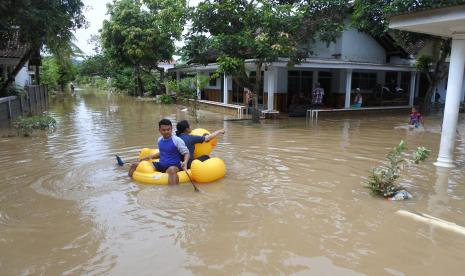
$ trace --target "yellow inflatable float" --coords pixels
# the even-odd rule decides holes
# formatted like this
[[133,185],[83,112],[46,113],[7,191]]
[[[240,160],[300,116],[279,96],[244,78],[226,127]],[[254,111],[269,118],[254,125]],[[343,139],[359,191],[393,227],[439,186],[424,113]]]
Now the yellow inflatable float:
[[[205,161],[194,160],[189,171],[188,169],[189,174],[194,181],[201,183],[206,183],[213,182],[224,177],[226,172],[226,166],[222,159],[215,157],[213,157]],[[148,161],[141,161],[137,167],[132,177],[136,181],[147,184],[166,185],[168,184],[168,174],[156,171],[152,163],[158,160],[152,160]],[[194,154],[194,158],[206,155],[210,155],[217,143],[217,139],[215,138],[207,142],[195,145]],[[158,153],[158,149],[152,149],[144,148],[139,155],[139,160],[153,154]],[[177,173],[179,178],[179,183],[187,183],[190,181],[185,171],[181,171]],[[201,136],[205,134],[210,134],[207,130],[198,128],[193,130],[190,134]]]

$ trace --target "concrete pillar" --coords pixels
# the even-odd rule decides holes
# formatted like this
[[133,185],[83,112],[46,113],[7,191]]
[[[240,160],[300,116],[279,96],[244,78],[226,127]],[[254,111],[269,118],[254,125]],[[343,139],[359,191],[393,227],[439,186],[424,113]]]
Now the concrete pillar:
[[230,77],[227,76],[225,72],[224,75],[224,79],[223,96],[223,103],[227,104],[228,103],[229,95],[228,85]]
[[274,94],[276,93],[277,83],[277,72],[276,68],[270,67],[269,67],[267,72],[266,70],[267,76],[267,87],[268,93],[267,110],[270,111],[274,110]]
[[409,91],[410,95],[409,100],[409,105],[412,106],[413,106],[414,103],[416,82],[416,72],[411,72],[410,87]]
[[350,100],[351,96],[352,76],[352,69],[346,69],[346,74],[345,93],[345,103],[344,107],[346,108],[350,108]]
[[434,165],[442,167],[454,167],[453,159],[453,155],[455,147],[455,139],[458,120],[461,92],[464,77],[465,57],[465,34],[457,34],[453,36],[452,44],[448,79],[443,120],[440,147],[436,164]]

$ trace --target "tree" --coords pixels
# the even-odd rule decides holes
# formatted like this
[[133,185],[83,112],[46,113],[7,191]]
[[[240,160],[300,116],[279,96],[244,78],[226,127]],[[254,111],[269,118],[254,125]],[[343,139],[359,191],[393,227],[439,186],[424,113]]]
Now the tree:
[[[249,89],[253,92],[253,121],[257,123],[259,119],[258,104],[258,95],[261,91],[262,71],[262,66],[282,58],[287,58],[290,64],[299,63],[311,50],[309,42],[319,39],[328,43],[334,41],[343,28],[343,22],[348,1],[340,0],[276,1],[258,0],[254,1],[234,0],[203,0],[191,13],[192,26],[186,38],[187,44],[183,49],[185,57],[192,61],[205,64],[213,54],[219,66],[219,71],[233,75],[234,81]],[[253,82],[249,77],[245,65],[251,60],[255,68],[256,76]]]
[[355,0],[354,4],[353,25],[360,30],[368,33],[376,37],[381,36],[389,32],[401,46],[406,47],[416,45],[419,41],[433,43],[434,52],[430,55],[421,55],[417,56],[416,68],[420,72],[424,73],[427,78],[429,85],[424,98],[421,104],[421,108],[424,113],[429,113],[431,109],[431,100],[436,86],[446,77],[448,70],[446,59],[450,55],[451,40],[433,36],[402,31],[389,31],[389,17],[394,14],[398,13],[415,11],[415,10],[427,8],[437,8],[459,4],[464,4],[465,0]]
[[[86,22],[83,13],[84,3],[80,0],[69,0],[65,1],[53,0],[5,0],[0,5],[0,41],[5,42],[19,35],[19,40],[28,47],[13,71],[11,75],[15,76],[34,53],[38,52],[45,46],[53,54],[64,50],[62,49],[71,49],[72,31],[85,26]],[[0,95],[4,94],[6,90],[13,80],[9,79],[1,84]]]
[[184,0],[114,0],[112,4],[108,5],[109,20],[105,20],[101,32],[101,41],[104,54],[107,56],[115,63],[132,67],[135,81],[137,85],[137,94],[142,96],[144,92],[144,86],[142,77],[142,70],[148,70],[157,69],[161,74],[164,73],[163,68],[158,68],[157,64],[162,61],[170,61],[175,50],[174,40],[180,38],[184,21],[186,1]]
[[64,91],[65,87],[70,81],[74,80],[76,73],[76,68],[72,61],[71,57],[62,57],[50,56],[44,58],[42,65],[42,70],[41,74],[42,82],[47,85],[51,89]]

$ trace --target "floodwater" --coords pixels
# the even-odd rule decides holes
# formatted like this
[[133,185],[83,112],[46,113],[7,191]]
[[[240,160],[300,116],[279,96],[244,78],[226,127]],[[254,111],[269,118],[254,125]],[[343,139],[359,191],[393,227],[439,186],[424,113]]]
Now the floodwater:
[[[205,193],[195,193],[190,185],[168,186],[152,186],[135,183],[126,176],[127,169],[116,166],[114,155],[118,154],[128,161],[143,147],[153,147],[158,136],[156,122],[164,116],[173,120],[192,119],[180,106],[162,106],[119,95],[78,91],[76,95],[58,96],[51,100],[50,113],[58,120],[57,129],[54,133],[36,133],[31,137],[0,137],[0,275],[99,275],[103,274],[120,275],[269,275],[463,275],[465,267],[465,236],[396,214],[398,210],[424,213],[465,227],[465,129],[462,116],[457,138],[456,157],[459,166],[454,169],[438,169],[433,164],[437,155],[440,136],[440,116],[426,117],[426,131],[411,131],[400,128],[408,116],[396,116],[320,119],[317,124],[307,124],[303,118],[293,118],[254,125],[247,121],[224,121],[224,115],[202,111],[200,126],[212,130],[223,128],[227,131],[212,154],[225,160],[228,172],[225,178],[215,183],[198,185]],[[385,154],[402,139],[411,149],[424,145],[432,150],[431,158],[424,163],[406,168],[400,180],[415,197],[410,201],[392,202],[372,197],[362,184],[372,167],[379,165]]]

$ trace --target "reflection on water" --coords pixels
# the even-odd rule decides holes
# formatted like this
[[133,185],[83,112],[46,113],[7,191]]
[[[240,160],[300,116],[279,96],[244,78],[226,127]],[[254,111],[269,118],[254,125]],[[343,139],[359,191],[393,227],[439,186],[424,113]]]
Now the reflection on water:
[[[202,111],[200,126],[212,130],[225,127],[226,131],[212,155],[223,158],[227,166],[227,176],[216,183],[200,185],[204,193],[194,193],[191,184],[173,187],[139,185],[126,177],[126,168],[117,167],[114,158],[115,153],[130,161],[142,147],[153,147],[158,136],[156,123],[164,116],[176,121],[184,119],[192,120],[182,107],[158,105],[119,95],[79,91],[73,96],[57,96],[51,103],[51,113],[58,121],[57,131],[49,134],[38,133],[30,137],[0,138],[0,268],[5,275],[28,274],[213,274],[254,274],[351,275],[408,275],[439,274],[445,270],[452,275],[462,275],[465,244],[464,237],[394,215],[400,209],[422,212],[465,226],[464,212],[465,208],[465,127],[460,124],[456,153],[459,167],[445,170],[432,166],[438,150],[441,117],[437,116],[426,117],[427,127],[424,131],[411,131],[402,127],[407,116],[391,116],[348,119],[341,118],[321,119],[317,124],[307,125],[304,119],[266,121],[258,125],[245,121],[227,122],[224,115]],[[401,181],[414,195],[414,200],[403,202],[389,202],[373,198],[361,185],[370,168],[379,165],[385,154],[402,139],[412,148],[422,145],[432,149],[432,158],[421,165],[415,165],[405,170]]]

